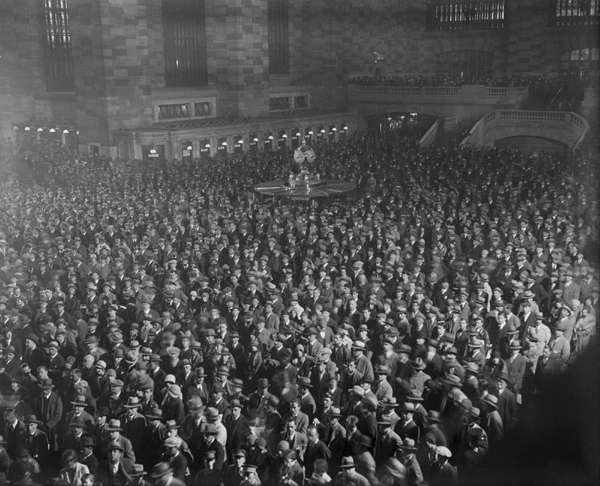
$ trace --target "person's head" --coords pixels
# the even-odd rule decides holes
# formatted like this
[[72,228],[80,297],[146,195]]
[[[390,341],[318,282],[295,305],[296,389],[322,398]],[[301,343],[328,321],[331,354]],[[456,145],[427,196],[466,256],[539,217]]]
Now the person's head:
[[292,435],[295,434],[297,426],[294,420],[288,420],[286,423],[285,428],[288,435]]
[[37,369],[37,376],[38,380],[42,381],[48,378],[48,369],[44,366],[39,366]]
[[109,462],[113,464],[115,464],[120,461],[120,460],[122,456],[122,450],[121,448],[116,446],[111,446],[113,447],[110,447],[107,454]]
[[300,411],[300,401],[299,399],[295,399],[291,402],[290,406],[290,410],[293,416],[297,415]]
[[312,425],[308,427],[307,432],[307,438],[309,443],[316,444],[319,440],[319,435],[316,427]]
[[95,483],[95,476],[91,474],[84,474],[82,478],[82,486],[93,486]]
[[63,453],[61,457],[61,462],[63,466],[67,469],[70,469],[75,466],[77,459],[77,454],[75,450],[71,449],[66,449]]

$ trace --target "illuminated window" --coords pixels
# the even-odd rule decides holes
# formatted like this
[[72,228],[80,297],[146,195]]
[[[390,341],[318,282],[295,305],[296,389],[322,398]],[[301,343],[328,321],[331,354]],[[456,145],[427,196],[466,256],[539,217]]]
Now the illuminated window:
[[598,79],[600,64],[600,48],[597,47],[593,48],[585,48],[564,52],[561,57],[559,73],[561,77],[576,78],[583,80],[587,84]]
[[500,29],[505,27],[506,0],[428,0],[427,7],[427,26],[428,30],[464,30],[487,29]]
[[204,0],[163,0],[162,5],[162,14],[164,37],[165,78],[167,87],[176,87],[199,86],[207,84],[207,65],[205,19],[205,9]]
[[74,91],[74,83],[72,65],[72,57],[67,0],[44,0],[44,7],[43,11],[44,19],[44,53],[46,90],[52,92]]
[[598,16],[600,13],[600,0],[556,0],[555,16],[554,20],[556,25],[560,26],[579,25],[598,25]]
[[454,51],[443,53],[437,56],[436,69],[436,76],[439,78],[480,78],[487,79],[492,75],[493,59],[493,54],[481,51],[462,50],[464,51]]
[[288,17],[288,5],[287,0],[268,0],[268,33],[269,55],[269,74],[288,74],[289,70],[289,40]]

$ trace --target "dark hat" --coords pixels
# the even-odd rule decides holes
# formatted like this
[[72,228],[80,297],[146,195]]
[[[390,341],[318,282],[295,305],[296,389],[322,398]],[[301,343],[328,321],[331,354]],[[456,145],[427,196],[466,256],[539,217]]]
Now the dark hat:
[[519,340],[515,340],[509,345],[509,349],[513,350],[514,349],[518,350],[523,348],[522,347],[521,343]]
[[214,424],[206,423],[208,424],[202,424],[200,432],[205,435],[215,435],[217,434],[217,430]]
[[150,420],[163,420],[163,416],[162,411],[163,410],[155,408],[151,410],[149,411],[151,412],[146,413],[145,417]]
[[140,403],[138,397],[129,397],[126,404],[123,406],[126,408],[136,408],[140,407],[141,404]]
[[46,380],[45,378],[39,386],[42,390],[46,390],[51,389],[55,386],[52,383],[52,379],[48,378]]
[[26,416],[26,418],[22,421],[26,424],[29,424],[33,423],[38,424],[42,424],[42,421],[37,419],[36,415],[31,414],[31,415]]
[[355,467],[355,465],[353,457],[349,456],[347,457],[343,457],[341,463],[340,468],[344,469],[353,468]]
[[111,415],[110,409],[109,408],[105,406],[100,406],[102,407],[99,407],[96,415],[99,416],[107,416],[107,417]]
[[307,377],[302,376],[297,379],[297,384],[304,387],[308,388],[312,388],[312,386],[309,378]]
[[243,407],[241,403],[238,399],[232,399],[229,405],[231,409],[235,408],[239,408],[242,409]]
[[131,470],[128,475],[136,477],[139,476],[143,476],[147,474],[144,470],[144,469],[143,465],[135,464],[133,466],[132,472]]
[[122,431],[120,420],[116,419],[111,419],[107,425],[106,424],[105,430],[110,432],[113,431]]
[[461,382],[460,377],[454,374],[451,374],[441,381],[451,386],[461,387]]
[[71,402],[72,405],[76,407],[86,407],[87,405],[85,398],[85,396],[81,395],[80,395],[76,397],[74,401]]
[[483,399],[484,402],[497,409],[498,399],[496,396],[489,393],[483,398]]
[[416,451],[417,449],[414,439],[409,438],[405,438],[404,441],[403,445],[400,446],[402,449]]
[[120,443],[116,441],[111,441],[106,448],[106,452],[108,452],[112,450],[119,450],[122,452],[124,450]]
[[80,446],[83,447],[95,447],[96,443],[94,437],[91,435],[83,435],[81,439]]
[[170,473],[174,470],[169,466],[169,464],[165,462],[161,462],[154,465],[153,471],[149,476],[152,478],[159,478],[164,476]]
[[415,370],[424,370],[426,367],[426,365],[421,357],[418,357],[413,361],[412,366]]
[[208,450],[202,454],[201,458],[207,460],[211,460],[216,458],[216,451],[212,450]]

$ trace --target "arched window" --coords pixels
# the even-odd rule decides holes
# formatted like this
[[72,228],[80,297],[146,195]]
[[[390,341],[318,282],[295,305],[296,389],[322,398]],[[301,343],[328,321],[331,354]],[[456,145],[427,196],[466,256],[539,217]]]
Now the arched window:
[[560,26],[585,25],[598,25],[599,21],[598,16],[600,13],[600,0],[556,0],[554,16],[554,21],[555,25]]
[[458,78],[465,80],[470,79],[483,81],[492,76],[493,64],[493,54],[482,51],[468,50],[446,52],[438,55],[436,65],[436,76],[439,78],[449,78],[453,79]]
[[74,91],[74,82],[72,66],[72,57],[67,0],[44,0],[43,14],[44,36],[43,41],[45,72],[46,90],[50,92]]
[[164,37],[165,78],[167,87],[178,87],[201,86],[207,84],[207,65],[205,19],[205,9],[204,0],[162,0],[162,14]]
[[505,27],[506,0],[428,0],[426,4],[427,6],[427,30],[465,30],[488,29],[501,29]]
[[600,61],[600,48],[596,47],[592,48],[588,47],[565,52],[562,54],[560,64],[560,76],[564,77],[581,79],[587,84],[597,81],[599,75]]
[[289,74],[289,36],[288,13],[288,4],[287,0],[268,0],[268,42],[269,74]]

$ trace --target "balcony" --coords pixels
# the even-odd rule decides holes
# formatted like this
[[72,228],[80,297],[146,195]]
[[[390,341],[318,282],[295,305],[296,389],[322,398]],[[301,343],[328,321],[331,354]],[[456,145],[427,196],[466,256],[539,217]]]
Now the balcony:
[[479,85],[466,85],[458,87],[412,86],[364,86],[348,85],[348,104],[364,116],[389,111],[412,111],[430,114],[436,116],[456,116],[464,121],[474,123],[486,113],[494,109],[518,109],[528,93],[528,87],[490,87]]
[[584,118],[572,112],[536,111],[522,111],[496,110],[487,114],[475,124],[467,137],[463,140],[462,144],[485,145],[493,146],[497,140],[513,137],[528,137],[553,140],[562,143],[572,150],[579,146],[589,130],[589,124]]

